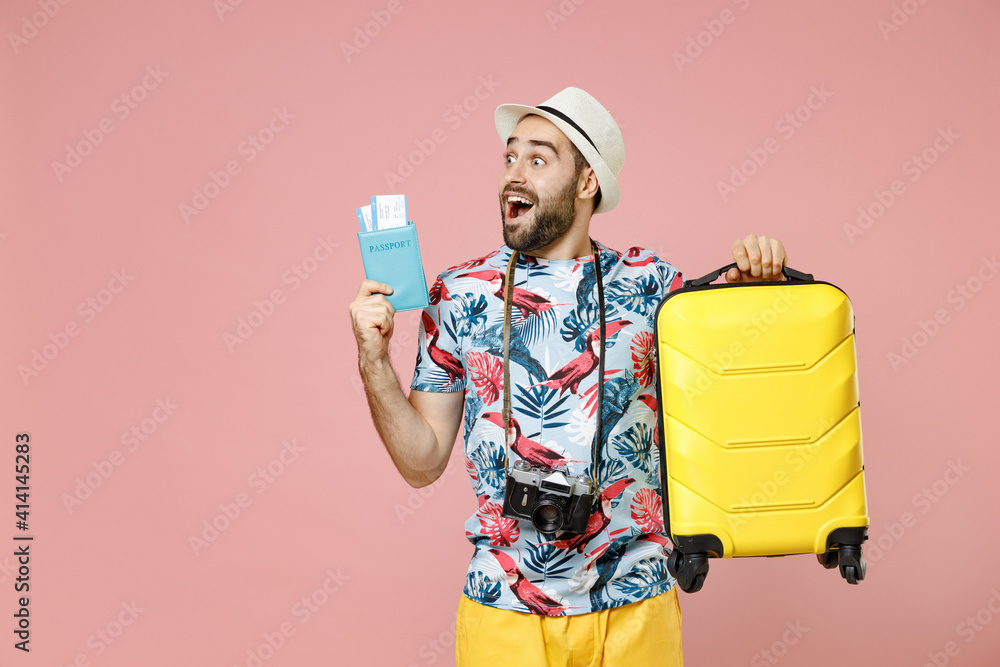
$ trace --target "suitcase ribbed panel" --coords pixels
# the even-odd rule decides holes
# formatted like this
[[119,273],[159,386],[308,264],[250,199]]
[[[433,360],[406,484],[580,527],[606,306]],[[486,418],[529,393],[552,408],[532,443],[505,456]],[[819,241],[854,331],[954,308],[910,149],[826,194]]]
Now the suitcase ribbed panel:
[[843,291],[824,283],[727,287],[684,291],[667,298],[657,316],[657,327],[662,416],[665,441],[670,528],[673,535],[715,534],[723,541],[725,557],[825,552],[827,535],[835,528],[867,526],[852,306]]

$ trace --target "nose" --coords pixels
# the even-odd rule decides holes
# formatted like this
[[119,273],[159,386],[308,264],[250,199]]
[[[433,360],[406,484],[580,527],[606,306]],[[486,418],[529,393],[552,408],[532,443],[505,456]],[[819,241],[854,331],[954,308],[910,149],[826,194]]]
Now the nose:
[[505,164],[502,180],[505,184],[525,184],[525,169],[521,159],[516,159],[511,163]]

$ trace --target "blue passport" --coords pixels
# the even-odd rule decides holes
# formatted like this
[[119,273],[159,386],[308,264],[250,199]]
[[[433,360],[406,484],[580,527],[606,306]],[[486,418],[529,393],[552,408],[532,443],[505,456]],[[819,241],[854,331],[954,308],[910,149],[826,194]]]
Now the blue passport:
[[386,296],[397,312],[422,308],[426,307],[429,303],[427,284],[422,264],[415,225],[411,221],[403,226],[388,229],[359,232],[358,236],[366,277],[389,285],[393,288],[393,293]]

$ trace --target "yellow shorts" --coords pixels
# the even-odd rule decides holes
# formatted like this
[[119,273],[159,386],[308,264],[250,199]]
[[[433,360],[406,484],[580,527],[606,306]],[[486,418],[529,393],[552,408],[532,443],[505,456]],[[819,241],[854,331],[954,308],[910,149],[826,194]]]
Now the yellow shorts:
[[681,614],[675,587],[667,593],[612,609],[568,616],[544,616],[494,608],[471,600],[463,595],[459,603],[456,628],[456,659],[458,667],[493,667],[497,665],[522,665],[526,667],[620,667],[653,666],[678,667],[683,665],[681,634]]

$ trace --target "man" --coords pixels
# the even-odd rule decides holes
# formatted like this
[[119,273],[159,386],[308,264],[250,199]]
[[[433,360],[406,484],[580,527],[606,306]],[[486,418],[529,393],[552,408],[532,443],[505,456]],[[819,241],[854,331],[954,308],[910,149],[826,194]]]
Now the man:
[[[407,399],[389,363],[388,344],[393,331],[393,309],[384,296],[392,287],[365,280],[350,308],[359,350],[359,364],[375,425],[399,472],[415,488],[432,483],[444,470],[464,415],[466,464],[480,507],[466,524],[466,534],[475,547],[458,613],[456,651],[459,665],[524,664],[682,665],[680,614],[674,581],[668,572],[656,447],[655,353],[652,332],[656,306],[667,292],[682,285],[681,275],[674,267],[639,247],[620,253],[590,240],[591,215],[613,209],[621,196],[616,178],[624,161],[624,142],[615,120],[590,94],[569,87],[537,107],[504,104],[496,110],[496,126],[507,147],[499,187],[504,246],[490,254],[444,271],[431,288],[431,304],[422,315],[418,361]],[[561,471],[594,493],[585,528],[539,532],[533,520],[513,518],[504,508],[507,477],[516,461]],[[778,240],[752,234],[733,243],[732,254],[739,267],[726,273],[729,282],[783,279],[784,249]],[[508,348],[509,419],[504,418],[504,347]]]

